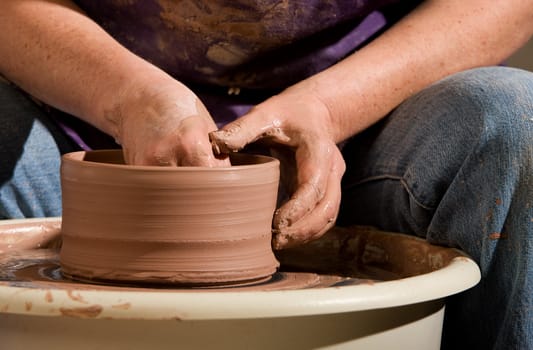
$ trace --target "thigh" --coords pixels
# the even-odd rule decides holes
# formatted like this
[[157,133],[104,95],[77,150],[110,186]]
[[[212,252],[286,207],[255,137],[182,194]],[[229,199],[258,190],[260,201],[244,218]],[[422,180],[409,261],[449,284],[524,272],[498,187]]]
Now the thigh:
[[56,216],[61,214],[59,174],[60,154],[77,148],[49,118],[47,114],[30,98],[12,85],[0,80],[0,122],[2,126],[0,130],[0,218],[12,218]]
[[343,151],[347,164],[347,171],[343,180],[343,197],[338,223],[343,224],[368,224],[387,230],[418,234],[433,243],[457,247],[468,253],[479,265],[483,278],[477,286],[448,300],[443,340],[444,348],[454,349],[460,347],[503,349],[528,349],[533,347],[530,336],[533,325],[532,295],[533,281],[533,142],[533,73],[510,68],[497,67],[470,70],[447,78],[427,88],[398,107],[388,118],[349,141]]
[[480,232],[498,232],[488,226],[501,226],[507,217],[498,217],[494,214],[505,205],[510,206],[515,186],[522,186],[520,193],[531,193],[530,179],[533,135],[533,73],[510,68],[493,67],[476,69],[454,75],[431,86],[403,103],[386,119],[350,140],[343,149],[348,168],[343,179],[343,196],[339,218],[341,224],[367,224],[390,230],[412,233],[429,238],[437,243],[458,245],[457,237],[445,233],[469,227]]

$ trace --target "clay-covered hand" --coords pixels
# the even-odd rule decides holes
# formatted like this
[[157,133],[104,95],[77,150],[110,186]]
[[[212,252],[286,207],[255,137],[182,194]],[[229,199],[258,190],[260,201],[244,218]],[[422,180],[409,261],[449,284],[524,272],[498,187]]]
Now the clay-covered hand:
[[[282,172],[294,167],[293,179],[294,189],[289,199],[276,212],[273,220],[274,248],[278,249],[285,248],[306,242],[319,237],[334,225],[338,213],[341,195],[340,181],[345,169],[345,163],[333,137],[334,133],[328,110],[311,89],[300,83],[254,107],[250,112],[219,130],[209,134],[216,154],[238,151],[248,144],[260,139],[271,141],[274,147],[281,146],[282,154],[293,153],[291,157],[282,157]],[[283,164],[283,160],[292,157],[294,164]]]
[[128,164],[143,165],[176,166],[230,166],[229,159],[215,157],[208,136],[209,132],[218,129],[204,105],[192,91],[182,84],[173,80],[164,80],[146,87],[131,89],[119,100],[123,101],[117,108],[106,115],[107,120],[115,125],[115,139],[123,146],[125,160]]

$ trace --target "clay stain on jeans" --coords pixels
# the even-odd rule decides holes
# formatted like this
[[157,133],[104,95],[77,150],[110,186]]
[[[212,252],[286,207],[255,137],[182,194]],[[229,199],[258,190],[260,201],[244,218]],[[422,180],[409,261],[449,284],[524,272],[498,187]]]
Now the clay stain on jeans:
[[503,239],[507,239],[508,235],[504,233],[494,232],[489,235],[489,239],[494,240]]

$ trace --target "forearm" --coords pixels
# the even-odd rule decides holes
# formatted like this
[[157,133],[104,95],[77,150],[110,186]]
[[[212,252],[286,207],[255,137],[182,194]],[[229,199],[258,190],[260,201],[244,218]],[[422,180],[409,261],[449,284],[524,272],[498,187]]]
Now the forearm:
[[339,142],[353,135],[379,120],[407,98],[440,78],[465,69],[481,66],[499,64],[518,48],[526,42],[533,32],[533,1],[501,0],[488,2],[483,0],[428,0],[375,41],[338,64],[306,81],[329,109],[332,138]]
[[113,136],[117,133],[113,116],[121,97],[138,79],[148,79],[152,76],[165,77],[164,73],[133,54],[124,48],[70,2],[58,0],[48,1],[3,0],[0,15],[0,73],[40,100],[81,118],[87,121]]

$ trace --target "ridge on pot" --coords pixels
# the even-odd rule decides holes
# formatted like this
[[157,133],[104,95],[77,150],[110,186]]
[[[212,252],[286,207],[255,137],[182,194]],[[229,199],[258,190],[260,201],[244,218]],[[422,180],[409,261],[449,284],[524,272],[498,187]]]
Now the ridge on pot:
[[269,278],[279,265],[271,249],[271,224],[276,202],[279,179],[279,160],[265,156],[235,153],[231,155],[232,166],[223,168],[139,166],[125,165],[120,150],[71,152],[62,156],[61,178],[63,209],[62,228],[63,243],[60,255],[62,274],[72,278],[92,281],[203,285],[246,283]]

